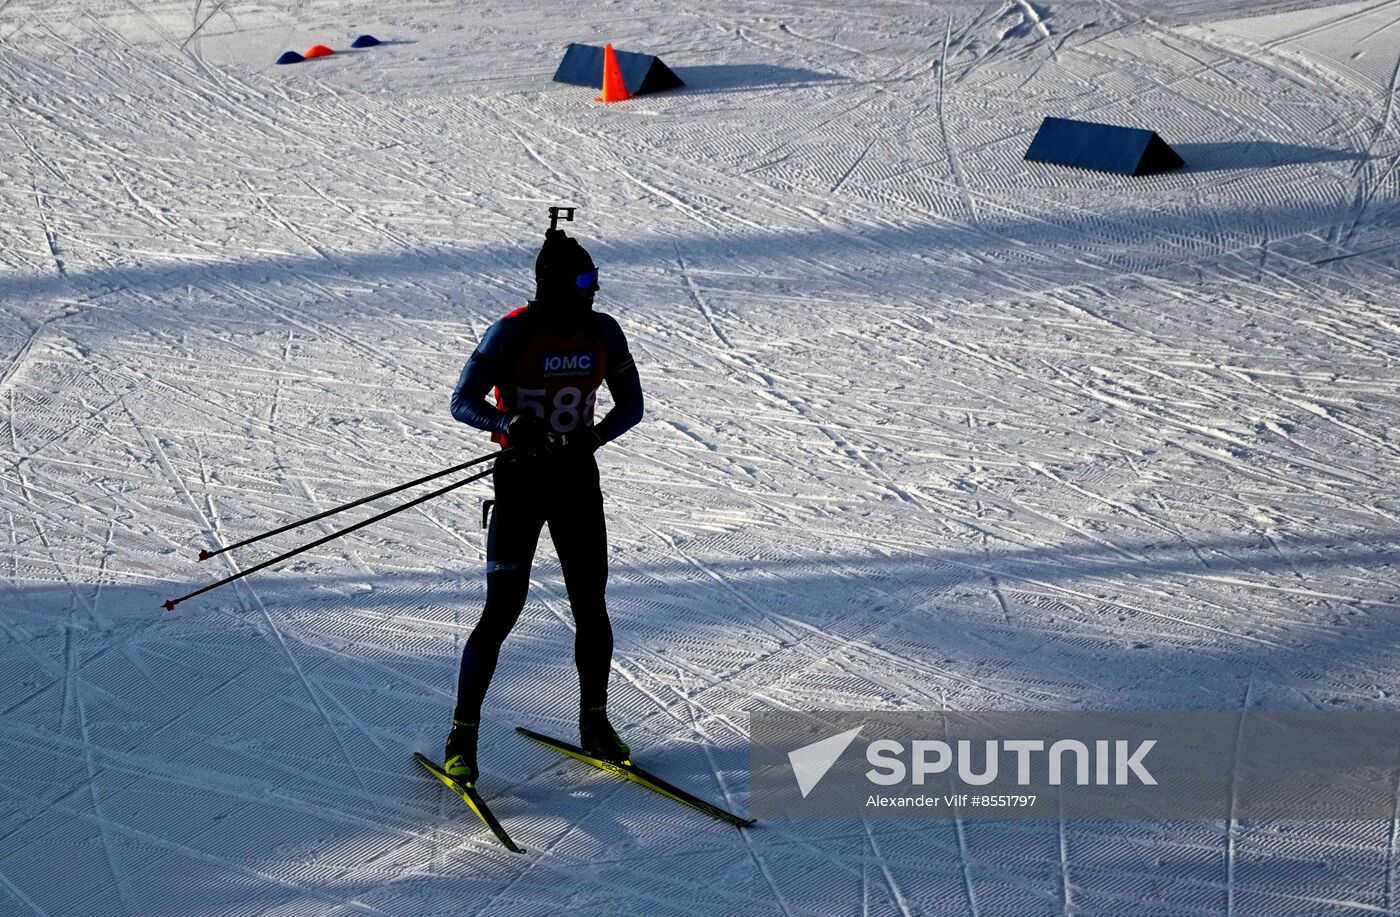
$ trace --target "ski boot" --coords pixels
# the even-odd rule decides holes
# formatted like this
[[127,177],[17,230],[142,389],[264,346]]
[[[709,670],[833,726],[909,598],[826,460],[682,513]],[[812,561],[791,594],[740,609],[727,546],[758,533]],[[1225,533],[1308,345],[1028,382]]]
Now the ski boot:
[[630,758],[630,747],[620,739],[608,720],[605,706],[582,709],[579,723],[580,745],[584,751],[593,756],[613,762],[621,762]]
[[479,776],[477,764],[477,745],[479,722],[465,722],[454,719],[452,728],[448,737],[444,753],[444,772],[461,784],[472,786]]

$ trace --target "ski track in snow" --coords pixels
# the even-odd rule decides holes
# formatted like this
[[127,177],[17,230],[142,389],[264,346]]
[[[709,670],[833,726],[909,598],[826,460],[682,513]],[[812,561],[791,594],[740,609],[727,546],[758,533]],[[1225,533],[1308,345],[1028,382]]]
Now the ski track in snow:
[[[488,697],[481,756],[494,809],[529,854],[505,853],[409,757],[441,748],[459,656],[484,596],[481,486],[461,490],[165,613],[160,602],[353,521],[337,519],[200,565],[194,556],[489,449],[445,410],[462,361],[490,322],[525,298],[545,205],[578,204],[572,227],[603,268],[601,303],[626,328],[648,392],[647,422],[601,454],[609,518],[615,718],[644,761],[683,786],[741,812],[748,806],[746,715],[761,709],[1394,709],[1400,677],[1400,372],[1396,3],[984,3],[515,5],[506,10],[312,0],[292,13],[247,3],[40,4],[0,4],[0,162],[0,449],[0,584],[0,914],[608,914],[1193,915],[1397,913],[1395,824],[1005,822],[783,822],[737,833],[517,738],[513,723],[568,735],[576,705],[571,620],[553,549],[542,545],[527,606]],[[1025,145],[1045,114],[1152,125],[1193,168],[1136,180],[1022,162]],[[547,79],[565,42],[603,40],[659,52],[690,86],[609,108]],[[347,26],[405,42],[281,69],[276,54],[346,34]]]

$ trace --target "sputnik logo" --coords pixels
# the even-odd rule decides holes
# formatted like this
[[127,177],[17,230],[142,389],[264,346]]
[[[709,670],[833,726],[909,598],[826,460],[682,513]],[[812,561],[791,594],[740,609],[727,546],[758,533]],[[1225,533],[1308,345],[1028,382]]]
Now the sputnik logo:
[[862,730],[862,726],[801,747],[788,753],[788,757],[803,798],[807,797],[836,761]]

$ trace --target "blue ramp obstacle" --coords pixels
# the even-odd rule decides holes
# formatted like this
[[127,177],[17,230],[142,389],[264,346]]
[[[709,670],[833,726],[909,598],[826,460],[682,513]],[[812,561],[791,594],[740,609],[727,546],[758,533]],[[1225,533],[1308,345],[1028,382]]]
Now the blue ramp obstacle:
[[1062,118],[1046,117],[1042,123],[1024,157],[1028,160],[1137,176],[1171,170],[1185,165],[1183,159],[1153,131]]
[[[658,57],[634,52],[615,51],[621,73],[628,93],[633,96],[681,87],[685,84]],[[601,89],[604,54],[602,47],[570,43],[552,81]]]

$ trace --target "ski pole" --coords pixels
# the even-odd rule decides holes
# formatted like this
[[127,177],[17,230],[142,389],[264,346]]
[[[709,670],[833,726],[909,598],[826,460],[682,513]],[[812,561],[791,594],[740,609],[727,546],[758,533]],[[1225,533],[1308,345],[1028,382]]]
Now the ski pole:
[[[178,598],[168,600],[162,604],[167,611],[173,611],[179,603],[234,581],[364,527],[370,524],[434,498],[490,474],[494,469],[487,469],[424,495],[343,529],[329,534],[315,541],[277,556]],[[495,455],[504,454],[504,450]]]
[[326,517],[380,498],[391,495],[412,487],[464,469],[488,460],[506,455],[511,451],[503,449],[368,496],[246,539],[214,551],[202,548],[197,559],[203,561],[227,552],[321,519]]

